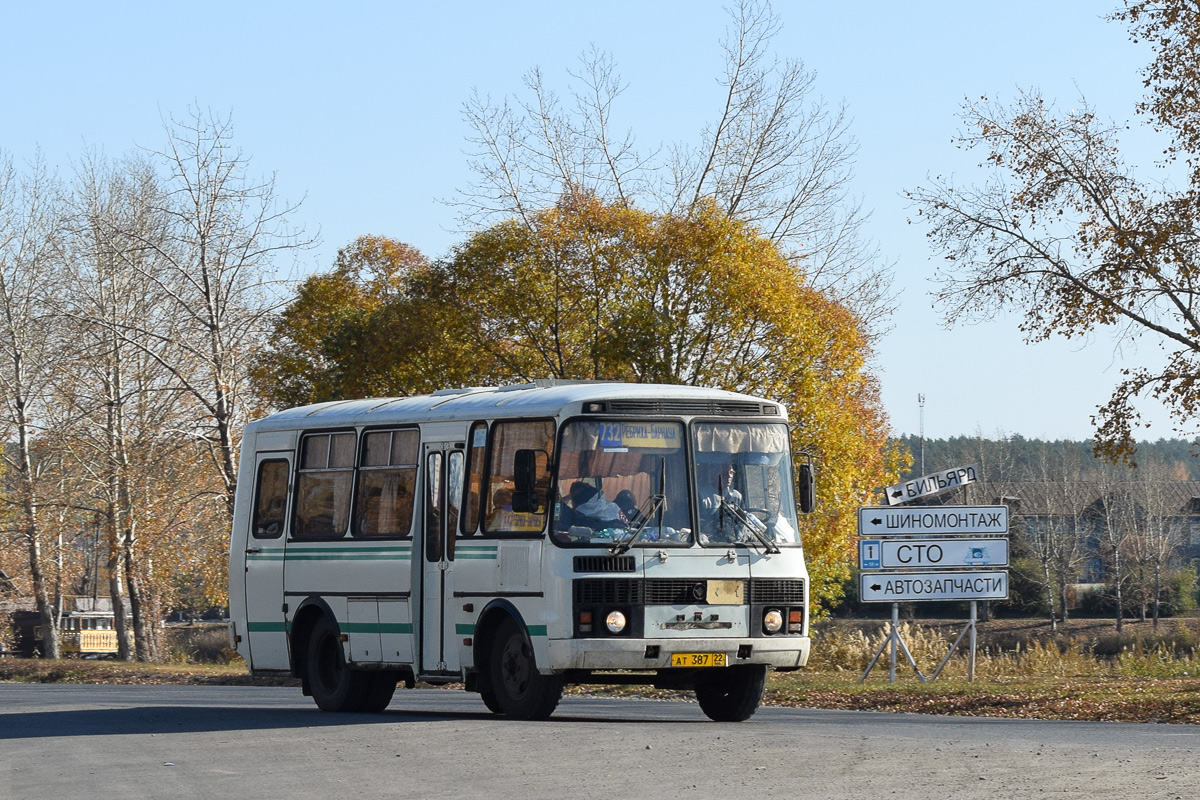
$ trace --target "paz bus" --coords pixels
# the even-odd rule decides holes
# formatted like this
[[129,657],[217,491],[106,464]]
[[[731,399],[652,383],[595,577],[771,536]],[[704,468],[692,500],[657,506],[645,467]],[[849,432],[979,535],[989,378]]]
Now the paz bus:
[[786,410],[776,402],[731,392],[694,387],[596,382],[540,381],[532,384],[444,390],[421,396],[329,402],[286,410],[249,424],[244,431],[231,541],[229,581],[231,642],[255,675],[291,674],[321,710],[379,712],[388,706],[399,683],[462,684],[493,712],[520,719],[544,719],[554,712],[566,684],[643,684],[694,691],[702,712],[715,721],[743,721],[761,702],[767,670],[799,670],[809,657],[808,585],[799,518],[814,502],[811,458],[792,455]]

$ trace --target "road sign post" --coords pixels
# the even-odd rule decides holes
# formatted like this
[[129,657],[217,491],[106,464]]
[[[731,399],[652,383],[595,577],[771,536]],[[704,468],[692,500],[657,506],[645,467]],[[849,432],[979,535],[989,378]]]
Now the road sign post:
[[968,681],[974,678],[976,650],[976,628],[979,600],[1006,599],[1009,593],[1008,570],[1010,561],[1007,506],[904,506],[898,505],[978,481],[978,472],[974,466],[951,469],[886,488],[886,506],[860,508],[858,513],[859,553],[859,601],[892,603],[891,628],[859,681],[865,681],[886,647],[890,649],[889,682],[894,682],[898,646],[922,682],[926,682],[899,633],[897,604],[905,602],[970,600],[970,618],[929,680],[936,680],[963,639],[969,633]]

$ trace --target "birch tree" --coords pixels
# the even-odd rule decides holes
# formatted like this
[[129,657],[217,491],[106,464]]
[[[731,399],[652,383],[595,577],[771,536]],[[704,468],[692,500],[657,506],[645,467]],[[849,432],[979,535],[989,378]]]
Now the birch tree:
[[464,116],[471,128],[473,182],[456,197],[466,224],[473,228],[512,218],[536,233],[538,211],[554,206],[563,195],[591,195],[607,203],[681,216],[709,201],[730,218],[752,226],[772,243],[809,285],[852,310],[869,337],[884,330],[894,305],[890,270],[862,229],[868,216],[849,190],[856,150],[845,109],[828,103],[816,93],[816,75],[798,59],[779,60],[772,48],[782,24],[767,2],[742,0],[730,10],[731,24],[721,45],[724,61],[714,115],[693,141],[647,151],[639,147],[633,131],[620,132],[615,122],[618,102],[625,87],[610,56],[594,49],[583,56],[567,101],[561,101],[537,67],[525,75],[526,98],[499,101],[475,94],[464,106]]
[[[153,659],[157,627],[149,610],[157,587],[146,584],[138,550],[142,524],[149,511],[179,492],[153,479],[154,472],[162,472],[164,456],[179,448],[181,389],[163,363],[180,361],[167,299],[158,283],[148,277],[159,272],[165,225],[157,176],[146,160],[129,158],[115,164],[93,154],[78,166],[66,228],[65,275],[73,290],[60,300],[62,325],[71,332],[71,345],[62,366],[58,398],[69,405],[72,418],[66,438],[73,450],[72,463],[86,481],[92,511],[102,520],[108,553],[107,571],[121,658]],[[142,488],[152,485],[156,496],[145,497]],[[132,632],[125,621],[127,608],[132,621]],[[183,485],[193,487],[204,482],[194,479]]]
[[27,554],[33,594],[43,631],[44,657],[59,657],[59,624],[61,595],[51,593],[47,540],[42,507],[42,476],[52,460],[38,453],[39,438],[44,432],[46,398],[52,389],[57,339],[53,323],[53,308],[47,301],[48,288],[60,285],[54,272],[58,250],[59,213],[56,182],[39,159],[24,176],[16,174],[9,156],[0,152],[0,412],[0,425],[14,445],[5,448],[4,459],[11,473],[12,501],[19,510],[18,527]]
[[272,329],[272,312],[278,304],[275,259],[311,245],[313,241],[291,227],[287,218],[297,207],[277,200],[273,176],[257,179],[250,175],[248,159],[233,145],[230,119],[195,109],[185,118],[167,123],[167,147],[150,155],[163,172],[164,195],[155,211],[165,218],[166,234],[161,240],[149,240],[136,230],[123,231],[157,256],[142,267],[164,297],[164,314],[171,316],[170,337],[145,326],[126,325],[126,340],[139,346],[167,370],[198,411],[188,431],[208,448],[209,456],[223,484],[227,514],[232,515],[240,431],[246,417],[250,359]]

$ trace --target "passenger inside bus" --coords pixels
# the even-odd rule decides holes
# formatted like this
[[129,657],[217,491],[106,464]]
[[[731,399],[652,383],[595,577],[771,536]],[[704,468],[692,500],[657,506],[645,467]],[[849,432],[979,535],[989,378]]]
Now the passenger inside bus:
[[572,526],[584,526],[597,530],[608,528],[624,528],[626,522],[620,507],[606,497],[601,489],[582,481],[577,481],[571,486],[570,493],[571,507],[573,515]]
[[633,526],[638,524],[641,520],[641,515],[638,509],[638,503],[635,496],[631,490],[627,489],[622,489],[616,496],[614,501],[621,511],[628,525]]

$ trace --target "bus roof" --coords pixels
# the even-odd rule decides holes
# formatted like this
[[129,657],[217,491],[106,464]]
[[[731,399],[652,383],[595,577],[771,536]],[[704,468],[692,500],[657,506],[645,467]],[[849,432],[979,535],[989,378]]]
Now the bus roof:
[[258,430],[279,430],[340,425],[351,426],[408,422],[471,420],[484,418],[555,416],[563,412],[574,413],[585,403],[615,403],[610,413],[637,414],[723,415],[786,417],[786,412],[778,403],[730,391],[692,386],[590,381],[541,380],[534,383],[496,387],[467,387],[402,398],[374,398],[327,402],[283,410],[251,424]]

